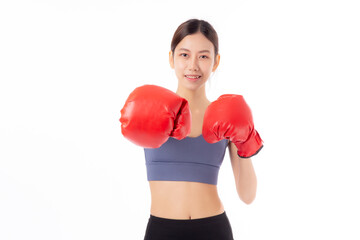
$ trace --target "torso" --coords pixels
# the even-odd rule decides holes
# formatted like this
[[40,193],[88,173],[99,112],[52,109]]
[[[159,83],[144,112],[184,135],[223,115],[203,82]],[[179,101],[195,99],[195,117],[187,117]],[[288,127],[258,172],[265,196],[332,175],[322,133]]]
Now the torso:
[[[149,181],[151,196],[151,209],[150,211],[151,215],[164,218],[175,219],[195,219],[208,217],[218,215],[224,212],[224,207],[218,195],[217,186],[215,185],[196,182],[166,181]],[[203,117],[207,106],[206,106],[200,111],[196,111],[192,110],[192,125],[190,134],[186,137],[196,137],[202,134],[202,129]]]

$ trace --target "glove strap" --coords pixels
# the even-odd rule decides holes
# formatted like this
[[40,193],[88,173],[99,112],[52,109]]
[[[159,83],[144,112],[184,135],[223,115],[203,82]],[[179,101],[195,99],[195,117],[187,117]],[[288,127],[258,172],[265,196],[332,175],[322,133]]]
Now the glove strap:
[[260,152],[260,151],[263,147],[263,142],[258,132],[254,129],[253,130],[248,139],[244,142],[235,142],[236,148],[237,146],[238,151],[237,153],[239,157],[244,158],[249,158],[256,155],[256,154]]

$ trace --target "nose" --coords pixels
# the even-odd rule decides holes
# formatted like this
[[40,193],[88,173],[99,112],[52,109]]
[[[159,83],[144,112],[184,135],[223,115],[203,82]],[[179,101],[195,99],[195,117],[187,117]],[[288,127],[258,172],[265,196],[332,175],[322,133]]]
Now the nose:
[[198,59],[196,57],[192,57],[189,61],[188,67],[190,71],[197,71],[199,70],[198,63]]

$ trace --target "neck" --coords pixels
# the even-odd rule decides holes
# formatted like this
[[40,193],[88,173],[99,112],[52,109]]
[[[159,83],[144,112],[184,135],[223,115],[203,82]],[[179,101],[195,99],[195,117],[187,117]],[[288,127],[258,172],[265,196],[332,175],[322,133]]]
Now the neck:
[[205,89],[205,85],[203,85],[203,86],[195,90],[191,90],[178,86],[176,93],[180,96],[184,98],[188,101],[190,109],[193,111],[199,110],[208,105],[209,101],[206,96]]

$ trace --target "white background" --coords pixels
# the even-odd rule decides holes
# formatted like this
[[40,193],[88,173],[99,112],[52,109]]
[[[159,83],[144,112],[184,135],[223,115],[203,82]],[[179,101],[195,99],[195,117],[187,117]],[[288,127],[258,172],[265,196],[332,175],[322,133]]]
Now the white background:
[[209,100],[214,100],[223,93],[243,94],[252,109],[256,127],[265,142],[265,148],[252,160],[259,180],[256,200],[250,205],[244,204],[237,195],[229,157],[227,152],[219,176],[218,190],[233,229],[234,239],[360,239],[359,152],[359,132],[360,29],[359,1],[340,0],[264,1],[142,1],[76,0],[56,1],[34,0],[30,1],[3,0],[0,6],[0,240],[45,239],[87,240],[100,239],[143,239],[150,211],[150,194],[147,180],[143,149],[129,142],[121,135],[119,119],[121,109],[128,95],[135,87],[145,84],[155,84],[176,91],[177,80],[167,61],[171,38],[178,25],[190,18],[206,19],[219,32],[221,63],[207,88]]

